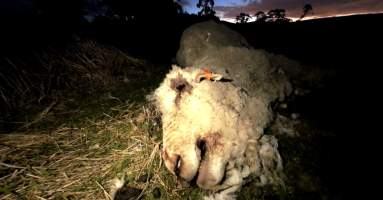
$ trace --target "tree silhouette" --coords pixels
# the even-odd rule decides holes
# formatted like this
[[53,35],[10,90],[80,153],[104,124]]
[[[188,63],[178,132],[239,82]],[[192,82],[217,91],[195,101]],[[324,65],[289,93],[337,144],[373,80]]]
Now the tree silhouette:
[[267,18],[271,20],[268,21],[279,22],[288,22],[292,20],[288,18],[286,18],[286,13],[285,9],[272,9],[274,10],[270,10],[267,15]]
[[300,18],[299,20],[303,19],[305,16],[306,18],[306,16],[310,11],[311,13],[313,9],[311,4],[305,4],[303,7],[303,13]]
[[239,23],[247,23],[251,18],[251,16],[249,14],[241,12],[237,17],[236,15],[236,22]]
[[267,18],[267,16],[263,11],[259,11],[253,16],[256,17],[256,21],[259,22],[265,22]]
[[197,8],[199,8],[201,9],[198,13],[199,16],[214,16],[215,14],[215,12],[213,8],[214,8],[214,0],[199,0],[197,4]]
[[270,10],[268,13],[268,17],[277,20],[275,19],[280,19],[285,18],[286,14],[285,13],[285,9],[272,9],[274,10]]
[[173,4],[175,12],[178,14],[184,14],[184,11],[180,3],[179,4],[180,0],[177,0],[176,2],[175,0]]

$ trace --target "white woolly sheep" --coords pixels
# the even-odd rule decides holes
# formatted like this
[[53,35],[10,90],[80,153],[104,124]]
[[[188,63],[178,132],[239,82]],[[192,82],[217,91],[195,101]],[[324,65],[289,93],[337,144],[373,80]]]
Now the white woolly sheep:
[[185,66],[191,66],[184,68],[174,66],[160,86],[154,93],[153,97],[157,107],[162,112],[163,134],[163,157],[166,167],[180,179],[187,182],[195,178],[199,187],[216,191],[209,199],[234,199],[234,193],[243,184],[243,179],[251,174],[258,178],[260,185],[282,183],[282,161],[278,151],[278,144],[276,138],[262,133],[272,118],[273,114],[270,108],[273,101],[282,100],[291,93],[292,87],[282,68],[274,66],[270,59],[271,55],[264,51],[252,49],[242,37],[224,26],[211,22],[205,22],[193,26],[185,31],[183,35],[177,57],[178,62]]
[[[277,150],[277,142],[274,137],[263,135],[263,131],[271,116],[268,106],[269,102],[265,102],[261,99],[249,96],[244,89],[236,86],[231,82],[216,74],[210,73],[198,68],[188,68],[182,69],[175,65],[159,88],[155,91],[154,96],[158,107],[162,114],[163,132],[163,157],[167,168],[181,179],[185,181],[191,181],[198,174],[197,183],[201,188],[224,191],[215,195],[230,194],[241,186],[243,178],[253,173],[259,176],[262,184],[275,183],[279,180],[282,169],[281,159]],[[226,178],[222,181],[226,171]]]

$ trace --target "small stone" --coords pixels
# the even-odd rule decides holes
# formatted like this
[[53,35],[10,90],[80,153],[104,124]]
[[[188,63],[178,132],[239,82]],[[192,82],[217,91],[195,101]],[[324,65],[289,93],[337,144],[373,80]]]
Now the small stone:
[[146,117],[145,114],[146,113],[141,112],[136,118],[136,122],[138,123],[142,123],[145,122]]
[[96,143],[98,144],[95,144],[89,147],[90,151],[91,150],[99,149],[100,148],[100,144]]
[[292,113],[291,116],[292,119],[295,120],[300,116],[299,113]]
[[283,103],[279,105],[280,108],[285,109],[288,107],[286,103]]

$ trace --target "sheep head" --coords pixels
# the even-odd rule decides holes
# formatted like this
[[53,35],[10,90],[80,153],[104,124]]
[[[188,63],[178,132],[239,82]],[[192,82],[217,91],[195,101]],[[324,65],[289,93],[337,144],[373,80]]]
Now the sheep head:
[[241,90],[230,82],[225,80],[221,75],[212,73],[210,71],[191,67],[182,69],[174,65],[173,68],[167,75],[165,79],[158,89],[154,92],[154,98],[157,106],[162,113],[163,133],[163,156],[164,162],[169,171],[181,179],[188,182],[195,178],[199,187],[207,189],[211,189],[220,184],[228,167],[229,160],[234,160],[239,155],[243,155],[250,138],[249,137],[251,130],[248,117],[242,113],[246,108],[247,94]]

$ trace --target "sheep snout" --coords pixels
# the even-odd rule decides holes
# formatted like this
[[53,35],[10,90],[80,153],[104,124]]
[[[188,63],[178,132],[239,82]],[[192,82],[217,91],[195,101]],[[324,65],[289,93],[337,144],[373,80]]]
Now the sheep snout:
[[224,145],[221,141],[222,137],[220,133],[207,134],[203,139],[199,139],[199,148],[201,149],[201,153],[202,159],[197,180],[197,185],[202,188],[207,189],[211,189],[215,186],[219,184],[222,180],[224,176],[227,162],[227,156],[225,156]]
[[200,152],[197,147],[191,147],[189,148],[185,148],[188,150],[183,150],[177,153],[168,153],[173,151],[170,151],[165,148],[163,152],[163,159],[168,170],[175,175],[180,179],[184,181],[189,182],[196,176],[200,163]]

